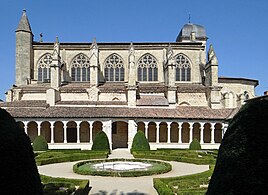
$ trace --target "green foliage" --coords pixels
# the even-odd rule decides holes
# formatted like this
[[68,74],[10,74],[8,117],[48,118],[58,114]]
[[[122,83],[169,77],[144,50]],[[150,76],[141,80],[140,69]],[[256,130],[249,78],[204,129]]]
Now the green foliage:
[[201,150],[201,146],[198,140],[197,139],[193,139],[193,140],[190,144],[189,149],[192,150]]
[[170,195],[175,194],[172,191],[172,190],[168,185],[161,181],[162,180],[158,178],[154,178],[153,181],[154,187],[157,191],[159,195]]
[[1,156],[0,165],[1,169],[0,180],[0,184],[1,194],[37,194],[42,195],[43,193],[42,187],[40,179],[37,168],[35,163],[33,150],[31,144],[29,137],[25,134],[24,129],[20,128],[19,126],[7,111],[0,109],[0,144],[1,142],[0,151]]
[[[172,167],[169,163],[157,161],[136,159],[135,160],[131,159],[109,159],[104,160],[99,160],[87,161],[76,163],[73,167],[73,171],[76,173],[84,175],[93,175],[104,176],[123,177],[135,177],[153,175],[160,174],[168,172],[172,169]],[[154,165],[146,170],[142,170],[124,171],[113,171],[111,170],[107,171],[97,170],[93,168],[92,169],[92,164],[96,163],[107,162],[112,162],[116,161],[128,161],[133,162],[131,161],[149,163]]]
[[[74,193],[74,195],[88,195],[91,188],[90,186],[89,188],[89,182],[88,180],[74,179],[60,178],[56,178],[42,175],[40,176],[43,183],[45,187],[47,183],[70,183],[75,186],[79,186],[77,190]],[[55,194],[53,191],[51,192]],[[46,195],[48,194],[46,193],[45,193]]]
[[[187,195],[192,194],[197,194],[204,195],[207,189],[205,186],[208,184],[214,168],[214,166],[210,166],[210,170],[201,173],[185,176],[176,177],[168,178],[154,179],[154,186],[160,195],[171,194]],[[199,187],[202,185],[204,187]]]
[[131,151],[139,151],[141,150],[146,151],[150,150],[150,146],[148,141],[145,136],[143,132],[139,130],[134,137],[131,149]]
[[108,138],[105,132],[104,131],[100,131],[96,136],[93,142],[92,149],[93,150],[106,151],[110,151],[110,147]]
[[73,183],[67,182],[55,182],[51,183],[48,183],[44,184],[44,186],[43,191],[45,195],[64,195],[73,193],[75,190],[75,185]]
[[48,145],[46,139],[42,136],[37,136],[33,142],[32,146],[34,151],[44,151],[48,150]]
[[108,156],[108,152],[106,151],[97,151],[87,150],[89,151],[83,150],[84,151],[78,150],[49,150],[49,151],[41,153],[39,153],[36,157],[36,164],[40,166],[40,165],[44,165],[53,163],[66,162],[82,160],[93,159],[107,158]]
[[185,162],[187,163],[202,164],[215,164],[217,155],[218,154],[214,151],[208,151],[204,150],[198,151],[193,150],[177,149],[159,149],[155,151],[151,150],[152,151],[133,151],[132,154],[133,154],[135,158],[155,159],[171,161]]

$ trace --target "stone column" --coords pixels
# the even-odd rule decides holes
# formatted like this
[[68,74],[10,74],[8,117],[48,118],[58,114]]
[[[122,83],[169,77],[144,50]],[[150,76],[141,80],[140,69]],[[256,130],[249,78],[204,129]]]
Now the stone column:
[[167,122],[167,132],[168,130],[167,135],[167,143],[171,143],[171,131],[170,126],[171,128],[171,122]]
[[189,132],[190,130],[189,139],[189,143],[191,143],[193,139],[193,124],[195,123],[190,122],[189,125]]
[[80,143],[80,127],[81,121],[76,121],[77,133],[77,143]]
[[51,142],[49,143],[53,144],[54,142],[54,125],[55,121],[50,121],[51,135]]
[[149,122],[144,122],[145,126],[145,136],[148,140],[148,126]]
[[159,130],[160,126],[159,128],[160,122],[156,122],[156,143],[159,143],[159,134],[160,134]]
[[89,131],[90,135],[89,143],[93,143],[93,121],[88,121],[89,125],[89,129],[90,133]]
[[67,143],[67,125],[68,121],[63,121],[64,126],[63,124],[64,132],[64,143]]
[[27,127],[28,121],[23,121],[25,134],[28,135],[28,131],[27,133],[28,125]]
[[135,135],[137,132],[137,125],[135,121],[133,120],[129,120],[128,123],[128,148],[130,149],[132,145],[133,139]]
[[222,127],[222,138],[224,137],[224,133],[225,134],[228,127],[228,124],[224,124],[223,122]]
[[111,150],[112,148],[112,120],[109,120],[101,123],[103,123],[103,130],[106,134],[108,138],[110,145]]
[[179,137],[178,135],[179,138],[178,143],[182,143],[182,123],[180,122],[178,123]]
[[211,142],[209,143],[214,144],[215,144],[215,123],[211,123]]
[[38,136],[42,135],[41,134],[41,121],[37,121],[37,124]]
[[205,123],[200,123],[200,144],[204,144],[204,127]]

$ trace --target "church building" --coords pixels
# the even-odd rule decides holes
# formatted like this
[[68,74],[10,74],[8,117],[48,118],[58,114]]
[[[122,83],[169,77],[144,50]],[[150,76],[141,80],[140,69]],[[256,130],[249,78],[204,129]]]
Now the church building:
[[32,141],[39,135],[44,136],[48,143],[50,149],[91,149],[94,138],[99,131],[104,131],[107,135],[112,148],[130,148],[137,130],[142,130],[149,141],[151,149],[164,148],[188,148],[193,139],[198,139],[203,149],[214,149],[218,148],[230,120],[247,99],[255,97],[255,88],[258,84],[257,80],[242,78],[218,77],[218,58],[211,44],[207,50],[207,37],[205,28],[200,25],[188,23],[183,26],[174,42],[124,42],[112,43],[98,42],[94,38],[92,42],[74,43],[60,42],[60,38],[56,37],[54,42],[43,42],[42,39],[35,41],[25,10],[22,16],[16,31],[16,81],[12,88],[6,93],[6,102],[0,103],[0,107],[6,109],[21,125]]

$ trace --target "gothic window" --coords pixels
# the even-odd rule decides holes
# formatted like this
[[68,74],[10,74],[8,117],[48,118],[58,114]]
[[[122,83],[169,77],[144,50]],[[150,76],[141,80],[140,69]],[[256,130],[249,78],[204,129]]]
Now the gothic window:
[[38,63],[38,81],[41,82],[50,82],[50,75],[51,71],[50,70],[50,66],[52,63],[52,58],[51,54],[46,54],[42,56]]
[[176,81],[190,81],[191,79],[191,67],[190,62],[188,58],[182,54],[178,54],[175,59],[176,59]]
[[137,73],[138,77],[138,81],[157,81],[158,79],[158,74],[157,61],[155,57],[150,54],[145,54],[138,60],[138,64],[137,69],[138,67]]
[[88,57],[86,55],[82,54],[77,54],[79,55],[75,56],[71,63],[71,75],[72,81],[79,82],[91,81],[90,80],[90,61]]
[[104,65],[105,80],[108,81],[124,81],[124,65],[123,60],[120,56],[116,54],[112,54],[105,60]]

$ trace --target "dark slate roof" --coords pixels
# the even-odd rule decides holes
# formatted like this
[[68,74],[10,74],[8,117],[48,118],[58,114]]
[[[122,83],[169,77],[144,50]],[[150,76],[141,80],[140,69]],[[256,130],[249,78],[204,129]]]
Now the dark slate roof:
[[[143,108],[135,107],[137,108],[119,107],[110,107],[106,106],[100,107],[87,107],[83,106],[69,107],[65,106],[47,107],[10,107],[4,107],[13,117],[18,118],[160,118],[183,119],[209,119],[222,120],[229,119],[234,113],[234,109],[212,109],[208,107],[179,106],[175,108]],[[3,106],[0,104],[1,108]]]
[[140,95],[140,99],[137,100],[137,106],[168,106],[169,104],[167,100],[164,96],[156,95]]
[[258,80],[245,78],[238,78],[226,77],[222,77],[222,76],[218,78],[218,82],[221,83],[237,83],[250,85],[254,85],[254,87],[258,86],[259,82]]
[[176,40],[178,42],[182,40],[184,38],[188,38],[190,37],[192,32],[195,32],[195,35],[196,39],[207,39],[206,35],[206,31],[204,27],[200,25],[196,24],[188,23],[189,24],[185,24],[182,28]]
[[26,14],[26,10],[23,10],[23,13],[20,21],[18,26],[16,30],[16,32],[21,31],[23,31],[32,33],[30,25]]

